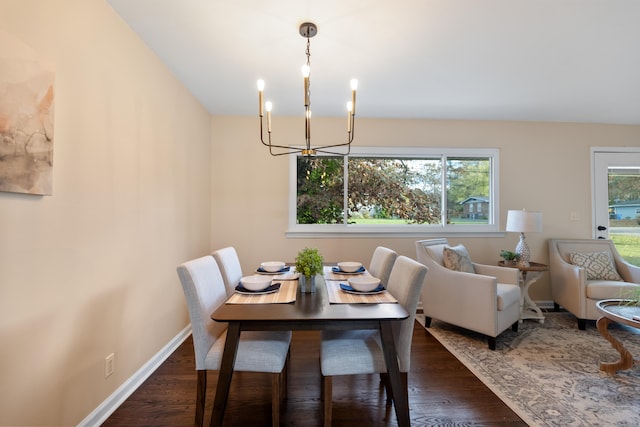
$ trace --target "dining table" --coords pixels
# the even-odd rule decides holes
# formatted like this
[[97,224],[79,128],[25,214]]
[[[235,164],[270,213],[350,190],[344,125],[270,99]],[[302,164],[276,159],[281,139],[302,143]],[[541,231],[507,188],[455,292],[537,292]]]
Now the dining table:
[[392,328],[393,324],[407,318],[410,314],[387,292],[383,292],[386,299],[357,299],[362,295],[352,295],[353,299],[339,300],[335,299],[343,296],[335,290],[342,283],[346,283],[348,276],[335,273],[331,266],[325,266],[323,274],[316,276],[316,291],[312,293],[301,292],[295,275],[275,276],[274,280],[282,284],[277,294],[282,293],[280,301],[275,297],[271,300],[249,296],[245,302],[239,300],[238,294],[233,294],[211,314],[211,318],[215,321],[228,323],[228,329],[220,368],[210,426],[222,426],[229,393],[240,335],[242,331],[355,330],[371,329],[379,331],[398,424],[403,427],[410,425],[408,400],[404,391],[398,364],[397,353]]

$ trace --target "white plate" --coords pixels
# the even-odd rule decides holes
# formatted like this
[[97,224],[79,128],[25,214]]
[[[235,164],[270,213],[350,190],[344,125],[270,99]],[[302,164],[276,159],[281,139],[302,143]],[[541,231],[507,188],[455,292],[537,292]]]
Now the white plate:
[[384,288],[380,290],[376,290],[368,292],[360,292],[360,291],[344,289],[341,285],[340,287],[341,291],[347,293],[358,295],[373,295],[381,293],[387,290]]
[[[246,295],[263,295],[273,293],[279,291],[281,283],[274,283],[264,290],[260,291],[238,290],[236,286],[235,292],[239,294]],[[277,285],[279,286],[274,286]]]
[[366,271],[366,269],[360,269],[359,271],[353,272],[345,272],[341,270],[338,269],[336,272],[332,266],[331,272],[332,272],[335,274],[351,275],[355,275],[364,274]]
[[289,273],[293,270],[289,266],[288,270],[286,266],[285,269],[283,269],[277,272],[269,272],[262,270],[261,271],[259,267],[255,272],[258,274],[267,275],[277,275]]

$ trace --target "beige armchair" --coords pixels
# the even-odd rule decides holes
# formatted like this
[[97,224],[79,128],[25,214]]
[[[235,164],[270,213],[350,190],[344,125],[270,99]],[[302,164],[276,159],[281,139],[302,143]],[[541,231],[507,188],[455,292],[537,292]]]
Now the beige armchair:
[[[595,307],[598,300],[614,298],[624,298],[631,290],[640,286],[640,268],[627,263],[618,253],[612,241],[608,240],[584,239],[549,239],[549,263],[552,295],[556,311],[561,306],[577,317],[579,329],[584,330],[586,326],[586,320],[596,320],[601,316]],[[605,252],[610,260],[610,267],[592,255]],[[573,253],[573,264],[571,261]]]
[[487,335],[489,348],[495,350],[497,336],[511,326],[513,330],[517,331],[520,314],[521,290],[519,286],[519,273],[518,269],[472,263],[475,273],[450,270],[444,264],[444,251],[448,244],[447,238],[416,241],[417,260],[427,266],[429,273],[426,277],[422,293],[422,303],[425,316],[425,325],[429,328],[432,318]]

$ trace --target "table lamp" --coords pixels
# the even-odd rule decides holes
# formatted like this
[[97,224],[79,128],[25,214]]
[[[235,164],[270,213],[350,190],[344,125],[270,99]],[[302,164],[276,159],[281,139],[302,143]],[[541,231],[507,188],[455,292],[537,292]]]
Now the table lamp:
[[542,215],[540,212],[528,211],[524,210],[508,210],[507,216],[506,231],[509,232],[520,232],[520,239],[516,247],[515,252],[518,256],[518,264],[522,266],[529,267],[530,263],[530,250],[525,240],[525,232],[542,232]]

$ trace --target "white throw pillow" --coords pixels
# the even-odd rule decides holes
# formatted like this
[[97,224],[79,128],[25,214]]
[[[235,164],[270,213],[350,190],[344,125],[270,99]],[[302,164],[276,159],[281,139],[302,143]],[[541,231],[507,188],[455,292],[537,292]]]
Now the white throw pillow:
[[476,273],[467,250],[463,245],[458,245],[454,247],[445,246],[443,250],[443,262],[445,267],[452,270],[470,273]]
[[587,276],[587,280],[601,280],[622,281],[621,277],[618,273],[608,252],[581,253],[571,252],[569,254],[570,263],[577,266],[584,268]]

